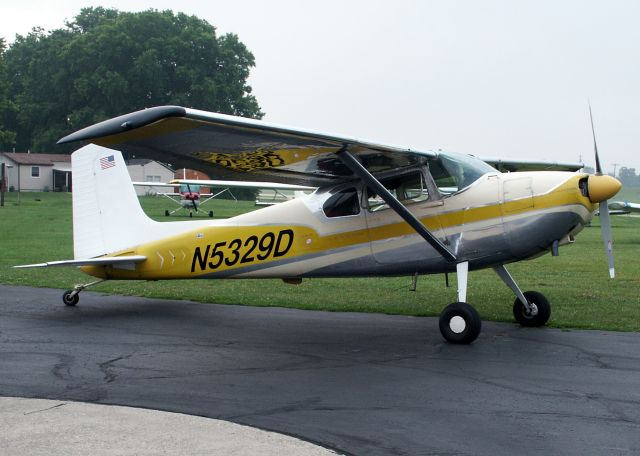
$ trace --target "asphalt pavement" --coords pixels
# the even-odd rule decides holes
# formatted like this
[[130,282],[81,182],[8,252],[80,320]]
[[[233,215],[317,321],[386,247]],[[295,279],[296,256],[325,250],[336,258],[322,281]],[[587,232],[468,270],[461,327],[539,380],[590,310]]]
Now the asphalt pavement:
[[[363,455],[640,455],[640,334],[597,331],[570,331],[483,322],[483,332],[472,346],[453,346],[442,341],[435,318],[302,311],[278,308],[258,308],[115,296],[83,291],[77,308],[62,306],[60,290],[0,286],[0,396],[50,399],[136,407],[206,417],[291,436],[340,453]],[[11,420],[0,418],[0,427],[12,429]]]

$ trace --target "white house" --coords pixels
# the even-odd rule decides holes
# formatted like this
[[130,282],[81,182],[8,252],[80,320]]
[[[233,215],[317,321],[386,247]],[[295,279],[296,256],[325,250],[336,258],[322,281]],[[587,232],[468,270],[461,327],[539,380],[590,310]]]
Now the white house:
[[7,189],[17,191],[71,191],[71,155],[59,154],[29,153],[14,153],[0,153],[0,163],[4,163],[7,181]]
[[[168,166],[158,162],[148,159],[130,159],[127,163],[127,167],[132,181],[137,182],[156,182],[167,183],[174,178],[174,170]],[[137,195],[153,194],[174,191],[170,188],[164,187],[142,186],[135,186]]]

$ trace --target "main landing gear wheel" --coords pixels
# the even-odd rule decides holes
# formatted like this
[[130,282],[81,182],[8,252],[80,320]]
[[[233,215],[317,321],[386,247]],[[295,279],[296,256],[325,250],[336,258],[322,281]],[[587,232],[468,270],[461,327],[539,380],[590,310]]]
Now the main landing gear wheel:
[[481,320],[479,315],[475,309],[470,305],[464,302],[456,302],[446,307],[440,315],[439,324],[441,333],[448,342],[455,344],[469,344],[477,338],[481,330]]
[[513,313],[516,320],[520,325],[527,327],[537,327],[545,325],[550,318],[551,310],[550,303],[543,294],[533,291],[528,291],[523,293],[523,294],[531,306],[531,311],[528,311],[520,300],[516,299],[513,306]]
[[74,290],[69,290],[65,291],[62,297],[63,302],[67,306],[74,306],[78,303],[79,299],[79,293]]
[[169,210],[165,210],[165,216],[170,216],[170,214]]
[[213,218],[214,214],[213,211],[209,211],[208,215],[209,215],[210,218]]

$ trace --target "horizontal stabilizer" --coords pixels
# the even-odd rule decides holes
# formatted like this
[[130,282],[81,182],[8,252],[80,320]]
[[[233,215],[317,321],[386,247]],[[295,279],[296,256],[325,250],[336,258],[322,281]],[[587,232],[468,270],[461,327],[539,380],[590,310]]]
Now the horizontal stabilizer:
[[64,266],[101,266],[129,264],[139,263],[144,261],[148,258],[142,255],[133,255],[129,256],[109,257],[100,258],[54,261],[42,263],[14,266],[14,268],[30,268],[41,267]]

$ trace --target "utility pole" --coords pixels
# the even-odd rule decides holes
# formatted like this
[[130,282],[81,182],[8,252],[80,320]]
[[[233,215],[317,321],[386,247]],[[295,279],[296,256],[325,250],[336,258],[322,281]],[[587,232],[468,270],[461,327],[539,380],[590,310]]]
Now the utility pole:
[[6,176],[5,171],[6,167],[4,161],[0,166],[0,207],[4,207],[4,198],[6,190]]
[[614,163],[613,164],[614,169],[613,174],[614,179],[616,176],[616,170],[617,166],[621,165],[620,164]]

